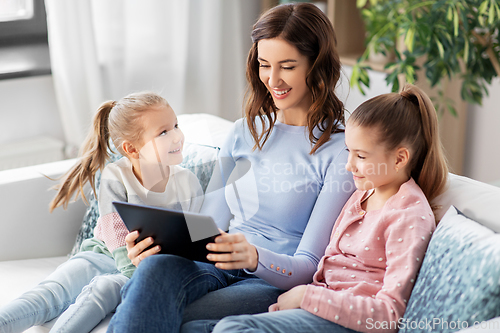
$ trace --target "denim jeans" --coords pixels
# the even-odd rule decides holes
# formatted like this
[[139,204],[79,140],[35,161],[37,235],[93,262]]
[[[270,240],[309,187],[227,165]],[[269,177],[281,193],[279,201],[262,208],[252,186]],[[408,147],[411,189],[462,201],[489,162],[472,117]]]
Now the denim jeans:
[[[356,331],[349,329],[335,323],[314,315],[305,310],[299,309],[293,309],[274,312],[252,315],[230,316],[219,321],[213,330],[213,333],[226,333],[230,332],[249,333],[345,333],[356,333]],[[198,321],[198,328],[206,326],[202,321]],[[196,329],[197,322],[191,322],[192,329]],[[202,329],[197,332],[204,332]]]
[[108,332],[124,333],[129,332],[139,333],[170,332],[179,332],[182,323],[197,319],[205,319],[216,320],[232,314],[255,313],[267,311],[269,305],[275,302],[283,290],[273,287],[263,280],[240,270],[225,271],[217,268],[211,264],[191,261],[181,257],[164,254],[151,256],[143,260],[128,283],[122,289],[122,302],[118,307],[108,327]]
[[88,333],[109,313],[115,309],[120,300],[120,289],[128,279],[117,270],[114,260],[103,254],[85,251],[77,254],[61,265],[50,275],[37,286],[0,309],[0,332],[5,333],[21,332],[32,326],[40,325],[61,315],[55,323],[50,332]]

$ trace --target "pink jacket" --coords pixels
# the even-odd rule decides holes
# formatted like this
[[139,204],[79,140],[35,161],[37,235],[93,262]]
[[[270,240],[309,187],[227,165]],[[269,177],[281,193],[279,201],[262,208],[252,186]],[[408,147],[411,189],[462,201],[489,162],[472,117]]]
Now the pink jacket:
[[320,317],[361,332],[398,332],[398,321],[402,318],[431,235],[435,228],[434,216],[425,196],[414,180],[411,179],[400,187],[398,193],[391,197],[380,210],[367,212],[361,209],[361,202],[369,195],[367,191],[356,191],[346,203],[333,228],[330,242],[314,276],[312,285],[308,285],[301,304],[302,308]]

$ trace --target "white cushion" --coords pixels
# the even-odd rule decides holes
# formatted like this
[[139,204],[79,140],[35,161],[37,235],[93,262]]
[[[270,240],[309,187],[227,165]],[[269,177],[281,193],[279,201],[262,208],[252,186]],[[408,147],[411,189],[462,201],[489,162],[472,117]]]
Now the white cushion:
[[500,232],[500,215],[497,211],[497,208],[500,208],[500,188],[465,177],[449,173],[448,187],[446,191],[435,199],[433,203],[442,207],[437,210],[436,214],[438,221],[442,218],[451,205],[453,205],[464,214],[473,220],[497,232]]
[[185,141],[187,142],[219,147],[224,142],[229,130],[234,123],[230,121],[210,114],[198,113],[200,114],[184,114],[178,115],[178,121],[179,127],[182,131],[185,137]]

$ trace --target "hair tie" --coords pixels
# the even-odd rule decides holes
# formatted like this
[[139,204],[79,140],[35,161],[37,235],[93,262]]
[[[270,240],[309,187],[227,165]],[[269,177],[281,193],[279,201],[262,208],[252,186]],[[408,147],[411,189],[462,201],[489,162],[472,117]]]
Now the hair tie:
[[400,92],[400,96],[401,96],[409,101],[418,107],[419,106],[419,102],[418,99],[416,95],[412,94],[405,90],[404,90]]

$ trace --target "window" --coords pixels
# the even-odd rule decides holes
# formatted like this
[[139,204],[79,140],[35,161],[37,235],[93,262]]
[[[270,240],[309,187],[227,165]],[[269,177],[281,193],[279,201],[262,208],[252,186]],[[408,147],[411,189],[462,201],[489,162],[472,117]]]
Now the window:
[[33,0],[4,0],[0,9],[0,22],[4,22],[20,20],[32,19],[34,15],[33,8]]
[[0,13],[0,79],[6,79],[39,75],[46,75],[51,73],[48,46],[46,16],[44,2],[43,0],[1,0]]

